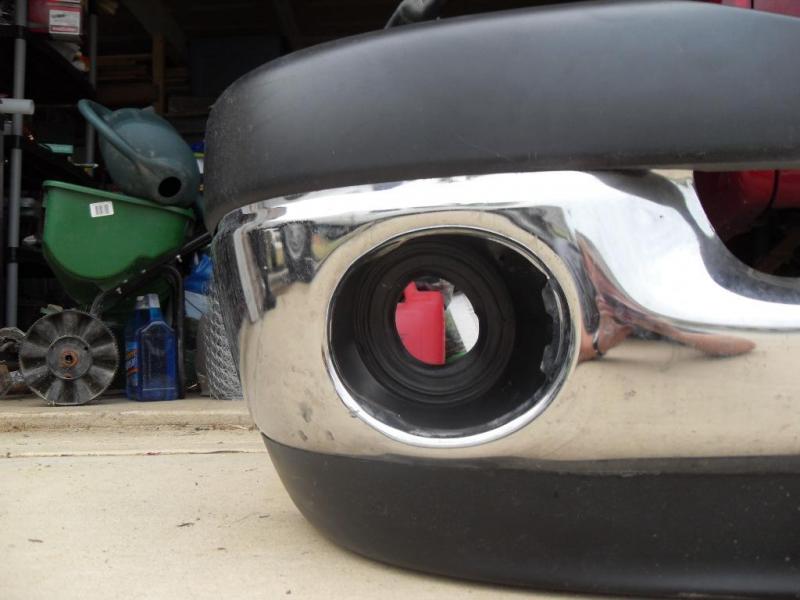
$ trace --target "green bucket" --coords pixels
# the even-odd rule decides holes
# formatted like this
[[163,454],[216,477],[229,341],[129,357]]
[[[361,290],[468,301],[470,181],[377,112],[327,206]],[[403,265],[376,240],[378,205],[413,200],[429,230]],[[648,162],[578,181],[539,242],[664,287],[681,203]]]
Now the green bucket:
[[87,304],[100,292],[113,288],[151,264],[158,258],[181,247],[195,215],[191,210],[161,205],[137,198],[56,181],[46,181],[43,185],[45,196],[45,217],[43,239],[43,254],[66,292],[77,302]]

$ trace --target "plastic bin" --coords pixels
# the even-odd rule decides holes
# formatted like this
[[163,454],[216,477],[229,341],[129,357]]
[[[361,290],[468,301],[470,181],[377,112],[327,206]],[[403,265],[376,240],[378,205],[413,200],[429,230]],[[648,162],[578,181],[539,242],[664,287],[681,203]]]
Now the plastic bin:
[[56,181],[46,181],[43,185],[46,205],[42,253],[67,293],[79,303],[90,303],[98,293],[114,287],[140,270],[148,267],[155,259],[180,247],[194,218],[192,210],[161,205],[137,198]]

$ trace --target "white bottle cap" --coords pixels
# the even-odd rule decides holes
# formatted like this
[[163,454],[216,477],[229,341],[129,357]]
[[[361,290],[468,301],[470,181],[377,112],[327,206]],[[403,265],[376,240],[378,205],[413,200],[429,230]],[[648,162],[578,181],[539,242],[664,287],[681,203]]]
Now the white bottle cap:
[[160,305],[158,295],[154,293],[148,293],[144,298],[144,308],[160,308]]

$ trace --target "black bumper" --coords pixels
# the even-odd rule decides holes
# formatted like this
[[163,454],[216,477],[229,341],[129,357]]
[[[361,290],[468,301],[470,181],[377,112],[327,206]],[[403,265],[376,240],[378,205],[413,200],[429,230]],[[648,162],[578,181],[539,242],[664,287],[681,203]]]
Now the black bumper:
[[237,81],[216,101],[208,123],[205,210],[209,231],[228,212],[251,203],[275,197],[344,186],[459,175],[540,170],[679,168],[735,169],[800,165],[800,86],[796,57],[800,55],[800,19],[693,2],[611,1],[547,7],[444,20],[349,38],[301,51],[263,66]]
[[388,563],[444,575],[552,590],[665,596],[710,595],[763,598],[772,597],[800,598],[800,461],[796,458],[645,460],[593,463],[536,463],[482,459],[473,461],[413,460],[391,457],[368,459],[305,452],[263,438],[286,489],[305,517],[334,541],[358,553]]

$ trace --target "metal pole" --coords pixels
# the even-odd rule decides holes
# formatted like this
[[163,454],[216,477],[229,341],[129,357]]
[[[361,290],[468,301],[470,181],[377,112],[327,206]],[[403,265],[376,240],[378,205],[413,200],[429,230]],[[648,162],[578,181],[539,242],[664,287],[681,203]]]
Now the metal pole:
[[[5,289],[5,225],[4,221],[5,201],[4,189],[5,187],[5,164],[4,131],[6,120],[4,114],[0,113],[0,289]],[[5,296],[0,294],[0,312],[5,318]]]
[[[16,143],[10,154],[9,216],[8,229],[8,247],[6,289],[6,326],[17,326],[18,286],[18,259],[20,216],[20,203],[22,180],[22,152],[20,144]],[[15,0],[15,22],[18,31],[14,47],[14,56],[13,97],[17,99],[24,99],[24,91],[26,60],[26,41],[24,35],[27,25],[27,0]],[[21,139],[23,132],[23,114],[12,114],[12,133],[18,143]]]
[[[5,200],[5,152],[4,139],[6,123],[6,114],[22,113],[23,114],[33,114],[34,109],[33,102],[29,100],[22,100],[5,98],[1,98],[0,101],[0,289],[5,289],[5,229],[6,225],[4,220]],[[5,315],[3,308],[5,305],[5,297],[0,294],[0,314]]]
[[[97,72],[97,49],[98,27],[98,20],[97,16],[94,12],[94,8],[90,5],[89,25],[88,30],[89,60],[89,81],[92,87],[96,90]],[[95,130],[87,120],[85,132],[86,145],[85,158],[84,162],[90,165],[95,163]]]

